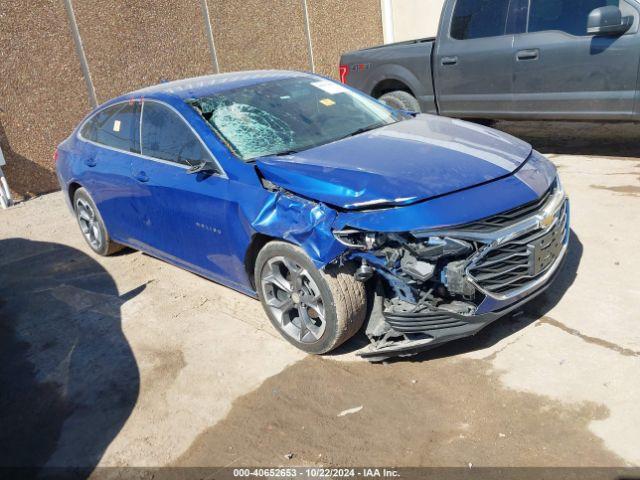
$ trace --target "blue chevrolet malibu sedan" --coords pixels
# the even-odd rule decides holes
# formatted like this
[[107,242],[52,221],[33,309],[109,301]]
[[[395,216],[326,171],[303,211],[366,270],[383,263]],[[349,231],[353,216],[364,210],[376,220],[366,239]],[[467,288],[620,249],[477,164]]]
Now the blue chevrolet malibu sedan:
[[361,355],[372,360],[411,354],[454,339],[472,335],[491,322],[524,304],[548,287],[563,262],[569,239],[569,205],[554,166],[526,143],[501,132],[459,120],[394,110],[363,94],[325,78],[299,72],[263,71],[216,75],[167,83],[125,94],[94,109],[56,150],[59,181],[88,245],[99,255],[108,255],[127,245],[259,299],[273,325],[290,343],[307,352],[319,354],[333,350],[363,328],[371,344]]

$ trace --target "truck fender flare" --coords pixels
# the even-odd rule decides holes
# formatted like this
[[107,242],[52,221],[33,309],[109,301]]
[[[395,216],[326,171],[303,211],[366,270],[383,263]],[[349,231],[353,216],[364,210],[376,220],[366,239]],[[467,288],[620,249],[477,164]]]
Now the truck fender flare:
[[371,73],[367,82],[365,90],[367,94],[371,95],[377,85],[386,80],[395,80],[404,83],[410,89],[410,93],[417,98],[424,93],[423,88],[417,77],[407,68],[396,64],[386,64],[376,68]]

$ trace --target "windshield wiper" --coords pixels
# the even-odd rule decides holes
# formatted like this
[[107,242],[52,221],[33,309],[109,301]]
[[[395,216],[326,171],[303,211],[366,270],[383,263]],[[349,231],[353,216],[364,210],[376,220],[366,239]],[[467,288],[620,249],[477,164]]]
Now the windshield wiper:
[[356,130],[340,138],[341,139],[352,137],[381,127],[388,125],[387,123],[383,122],[378,122],[380,123],[373,124],[366,127],[363,127]]
[[292,150],[287,150],[273,154],[271,155],[276,156],[284,156],[294,154],[299,152],[301,150],[295,149],[290,149]]

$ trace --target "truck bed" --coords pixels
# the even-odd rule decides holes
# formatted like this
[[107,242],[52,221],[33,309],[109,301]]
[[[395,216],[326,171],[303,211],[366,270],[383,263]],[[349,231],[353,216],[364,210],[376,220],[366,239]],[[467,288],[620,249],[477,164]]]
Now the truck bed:
[[422,112],[436,113],[436,109],[431,62],[431,57],[435,43],[435,37],[429,37],[420,39],[376,46],[346,53],[342,55],[340,65],[348,68],[346,79],[347,84],[377,98],[385,93],[396,90],[406,90],[418,99]]

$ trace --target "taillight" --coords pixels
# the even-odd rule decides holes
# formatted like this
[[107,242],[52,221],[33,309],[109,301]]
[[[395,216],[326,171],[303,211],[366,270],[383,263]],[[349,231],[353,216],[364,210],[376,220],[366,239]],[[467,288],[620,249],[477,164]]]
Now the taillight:
[[54,151],[54,155],[53,156],[54,162],[57,162],[59,157],[59,154],[57,146]]
[[340,81],[345,84],[347,83],[347,77],[349,73],[349,66],[347,65],[340,65],[339,68]]

